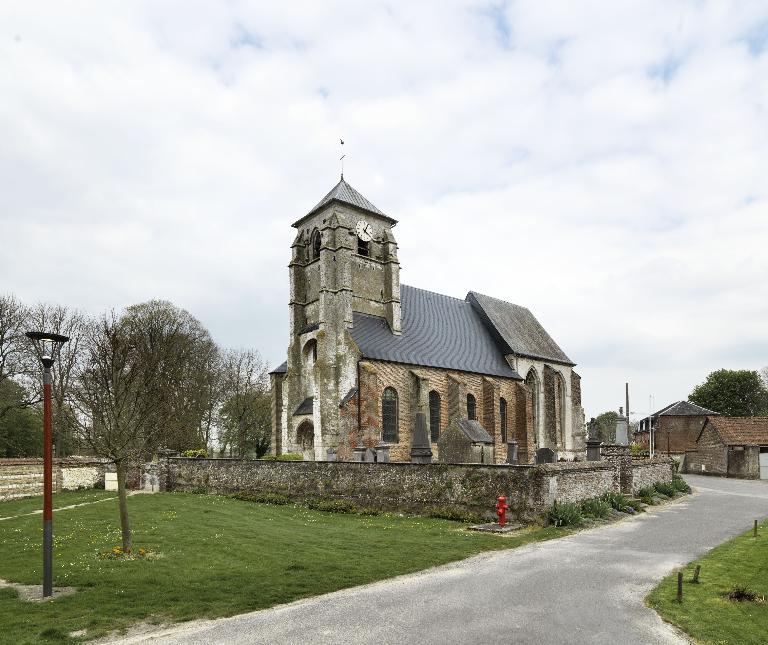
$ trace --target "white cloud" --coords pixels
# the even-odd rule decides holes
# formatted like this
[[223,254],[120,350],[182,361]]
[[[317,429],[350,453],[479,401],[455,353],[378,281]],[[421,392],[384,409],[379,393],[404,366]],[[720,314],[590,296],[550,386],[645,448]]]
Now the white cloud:
[[509,3],[251,3],[87,3],[45,6],[17,2],[0,9],[0,291],[11,291],[27,301],[53,300],[95,311],[157,297],[171,299],[200,318],[223,344],[256,346],[274,363],[281,361],[287,341],[287,270],[292,221],[312,207],[337,179],[338,136],[346,138],[348,181],[397,220],[404,282],[458,296],[472,288],[529,306],[579,366],[588,415],[622,404],[624,380],[630,380],[635,401],[655,393],[658,405],[684,397],[712,368],[768,365],[768,267],[767,122],[768,87],[767,10],[762,2],[529,2]]

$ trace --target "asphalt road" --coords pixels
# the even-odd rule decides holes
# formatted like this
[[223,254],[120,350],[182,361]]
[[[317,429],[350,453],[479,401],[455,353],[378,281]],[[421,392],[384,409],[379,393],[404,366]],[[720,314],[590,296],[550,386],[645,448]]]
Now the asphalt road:
[[644,644],[686,642],[642,603],[645,595],[664,575],[752,525],[753,520],[768,517],[768,483],[692,476],[686,478],[698,492],[680,503],[652,509],[640,516],[556,540],[508,551],[485,554],[420,573],[334,593],[270,609],[213,621],[198,621],[159,632],[136,635],[122,642],[183,643],[329,643],[440,643],[536,643]]

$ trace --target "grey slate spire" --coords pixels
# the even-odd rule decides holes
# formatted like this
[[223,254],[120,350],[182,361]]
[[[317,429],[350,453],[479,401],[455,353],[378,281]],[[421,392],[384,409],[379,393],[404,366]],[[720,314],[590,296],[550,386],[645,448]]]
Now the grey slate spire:
[[313,208],[303,217],[292,225],[297,228],[299,223],[308,217],[332,202],[336,201],[379,216],[384,218],[394,225],[396,221],[385,214],[355,189],[342,177],[340,181],[323,197],[317,205]]

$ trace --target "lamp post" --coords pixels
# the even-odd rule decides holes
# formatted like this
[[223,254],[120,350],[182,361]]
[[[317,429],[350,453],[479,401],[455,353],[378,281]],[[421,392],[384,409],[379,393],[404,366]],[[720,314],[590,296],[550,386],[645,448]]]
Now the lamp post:
[[50,597],[52,593],[52,553],[53,541],[52,518],[52,371],[55,357],[63,344],[69,340],[67,336],[43,332],[26,332],[27,337],[31,339],[35,345],[43,367],[44,415],[44,430],[43,453],[44,462],[43,501],[43,598]]

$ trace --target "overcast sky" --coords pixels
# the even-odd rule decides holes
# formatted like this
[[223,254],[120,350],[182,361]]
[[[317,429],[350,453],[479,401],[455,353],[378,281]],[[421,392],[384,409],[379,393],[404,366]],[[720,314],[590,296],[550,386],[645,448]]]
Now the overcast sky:
[[395,220],[404,283],[459,297],[475,290],[529,307],[578,367],[588,417],[623,404],[624,381],[630,381],[633,411],[646,412],[652,394],[657,407],[685,397],[711,371],[722,367],[756,369],[768,364],[768,3],[762,1],[515,2],[184,2],[2,2],[0,15],[0,289],[28,302],[52,301],[95,312],[157,298],[168,299],[196,315],[222,345],[255,347],[274,365],[283,360],[288,340],[288,272],[293,221],[307,212],[338,180],[339,137],[346,139],[345,179]]

